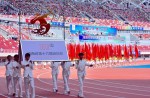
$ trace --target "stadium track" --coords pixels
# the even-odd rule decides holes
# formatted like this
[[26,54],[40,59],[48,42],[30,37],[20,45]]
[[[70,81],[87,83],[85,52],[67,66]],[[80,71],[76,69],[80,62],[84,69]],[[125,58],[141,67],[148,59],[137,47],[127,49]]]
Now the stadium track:
[[[87,75],[84,84],[84,90],[85,98],[150,98],[150,69],[135,69],[129,68],[131,69],[119,68],[87,68]],[[71,93],[69,96],[63,95],[63,87],[64,87],[61,73],[62,69],[60,69],[60,73],[58,78],[58,87],[59,93],[56,93],[58,94],[52,92],[52,84],[51,73],[51,69],[42,69],[38,68],[40,69],[34,70],[35,85],[36,93],[36,98],[73,98],[77,97],[78,91],[78,83],[76,69],[72,68],[71,70],[71,74],[70,78],[71,78],[69,82]],[[5,79],[4,72],[5,74],[5,69],[4,67],[0,67],[0,98],[8,98],[6,88]],[[14,97],[9,97],[9,98],[13,98]]]

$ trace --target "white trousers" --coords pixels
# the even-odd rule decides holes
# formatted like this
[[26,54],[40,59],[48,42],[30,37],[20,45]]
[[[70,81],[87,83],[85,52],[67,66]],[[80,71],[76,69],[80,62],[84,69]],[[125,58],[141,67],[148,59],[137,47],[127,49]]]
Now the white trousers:
[[65,93],[68,93],[66,92],[70,91],[69,87],[68,83],[69,85],[69,74],[68,73],[64,73],[63,71],[62,75],[63,74],[64,88]]
[[13,83],[14,85],[13,81],[13,77],[9,75],[10,76],[6,76],[6,82],[7,86],[8,94],[14,93],[14,88],[13,90],[14,86]]
[[52,73],[53,86],[53,90],[56,91],[54,90],[58,90],[57,82],[58,74],[59,73]]
[[79,73],[81,74],[78,74],[79,87],[79,95],[80,97],[84,97],[83,91],[83,87],[85,76],[85,74],[83,73]]
[[[24,77],[24,82],[25,92],[26,98],[31,98],[35,98],[35,90],[34,83],[34,79],[35,78],[31,77],[27,76],[29,77]],[[29,89],[31,89],[31,97],[30,96]]]
[[[22,78],[20,77],[13,77],[14,83],[14,91],[17,97],[19,95],[19,97],[23,96],[22,95]],[[19,94],[18,93],[17,89],[19,85]]]

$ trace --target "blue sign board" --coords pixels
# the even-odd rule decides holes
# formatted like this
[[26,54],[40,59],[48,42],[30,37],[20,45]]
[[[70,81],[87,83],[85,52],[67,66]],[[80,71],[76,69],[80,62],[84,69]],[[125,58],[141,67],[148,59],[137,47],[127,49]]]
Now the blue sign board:
[[117,33],[117,29],[115,28],[107,27],[93,26],[89,26],[75,25],[70,25],[70,30],[71,34],[87,35],[90,36],[96,36],[100,35],[105,36],[115,36]]
[[62,22],[52,22],[50,23],[52,26],[63,27],[64,27],[64,23]]

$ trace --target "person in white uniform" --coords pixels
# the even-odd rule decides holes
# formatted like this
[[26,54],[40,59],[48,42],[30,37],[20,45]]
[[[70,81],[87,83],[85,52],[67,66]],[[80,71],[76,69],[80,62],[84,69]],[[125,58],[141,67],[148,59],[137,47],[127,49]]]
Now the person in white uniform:
[[58,92],[57,80],[58,78],[59,70],[60,62],[58,62],[54,61],[56,62],[51,62],[51,66],[50,66],[52,70],[51,75],[52,73],[53,86],[53,92]]
[[[25,60],[21,62],[22,66],[24,69],[24,75],[23,73],[24,78],[24,82],[25,92],[26,98],[30,98],[35,98],[35,89],[34,84],[33,71],[32,73],[33,69],[33,63],[30,59],[30,55],[31,54],[27,53],[25,55]],[[30,97],[29,88],[31,89],[31,97]]]
[[83,59],[84,55],[83,53],[79,53],[79,59],[76,64],[77,73],[79,84],[79,92],[78,97],[80,98],[84,98],[83,89],[83,83],[85,78],[86,72],[86,66],[92,67],[93,65],[87,63],[86,60]]
[[70,94],[70,91],[68,83],[69,84],[70,68],[71,67],[75,65],[69,61],[63,61],[62,63],[61,61],[62,70],[63,68],[62,73],[64,84],[64,94],[68,94],[66,95]]
[[43,68],[41,69],[46,69],[46,62],[42,62],[42,63]]
[[16,55],[14,57],[13,67],[14,71],[13,73],[14,87],[15,97],[18,97],[18,91],[17,90],[19,85],[19,97],[23,97],[22,94],[22,83],[21,70],[21,65],[19,63],[19,57],[20,56]]
[[[15,95],[13,88],[14,88],[13,85],[14,87],[13,82],[13,69],[12,56],[10,55],[7,56],[7,61],[5,62],[6,72],[5,73],[6,77],[6,81],[8,93],[8,95],[12,95],[12,93],[14,97]],[[11,89],[11,87],[12,87],[12,88]]]

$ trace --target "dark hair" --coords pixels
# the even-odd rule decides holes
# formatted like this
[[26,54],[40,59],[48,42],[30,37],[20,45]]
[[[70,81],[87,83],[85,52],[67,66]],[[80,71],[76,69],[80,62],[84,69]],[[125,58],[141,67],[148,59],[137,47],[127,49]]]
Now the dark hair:
[[15,54],[17,55],[14,55],[14,58],[19,58],[19,55]]
[[8,59],[13,56],[9,55],[8,54],[7,59]]
[[80,56],[84,56],[84,53],[79,53],[78,55]]
[[30,57],[30,53],[26,53],[25,56],[26,57]]

